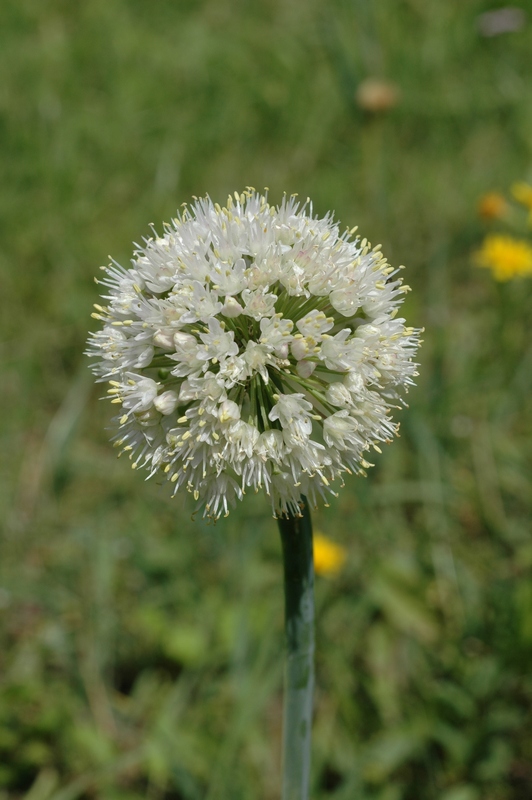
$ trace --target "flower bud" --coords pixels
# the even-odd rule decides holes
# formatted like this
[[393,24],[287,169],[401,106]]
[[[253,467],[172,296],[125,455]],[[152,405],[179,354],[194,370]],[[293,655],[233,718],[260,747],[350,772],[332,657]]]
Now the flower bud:
[[178,396],[175,391],[168,390],[155,398],[154,403],[155,408],[162,414],[166,416],[172,414],[175,410],[178,404]]
[[242,314],[243,310],[242,306],[234,297],[230,296],[226,296],[224,305],[221,310],[221,314],[229,318],[233,318],[238,316]]
[[174,329],[160,329],[154,334],[153,339],[154,345],[163,349],[170,351],[174,349]]
[[188,380],[185,380],[181,385],[179,393],[179,401],[182,405],[188,403],[193,400],[197,399],[198,395],[197,389],[193,388]]
[[352,393],[355,394],[361,393],[364,388],[364,381],[363,376],[356,372],[349,372],[344,376],[343,381],[344,386]]
[[177,348],[186,348],[192,346],[196,346],[197,342],[196,338],[191,334],[186,333],[181,331],[177,331],[173,337],[174,346]]
[[160,414],[153,407],[143,411],[135,412],[134,416],[137,422],[144,428],[151,427],[158,425],[161,418]]
[[344,407],[352,404],[352,399],[349,390],[340,382],[334,382],[327,388],[326,397],[328,402],[335,406]]
[[153,359],[154,353],[154,348],[151,346],[147,346],[140,352],[135,363],[135,368],[143,368],[149,365]]
[[296,369],[297,373],[303,378],[307,378],[311,376],[317,366],[316,362],[312,362],[305,359],[303,359],[297,362]]

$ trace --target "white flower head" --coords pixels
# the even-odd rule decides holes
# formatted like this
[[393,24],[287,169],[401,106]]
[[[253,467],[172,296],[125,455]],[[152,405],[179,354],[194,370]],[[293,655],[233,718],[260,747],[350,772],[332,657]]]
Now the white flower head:
[[116,446],[128,453],[135,467],[144,466],[168,481],[175,492],[182,487],[190,491],[209,517],[218,518],[250,488],[268,493],[274,514],[298,513],[299,498],[306,494],[311,504],[333,492],[332,484],[343,472],[365,473],[367,450],[392,439],[397,429],[389,413],[415,376],[419,333],[396,315],[406,289],[376,247],[340,231],[331,214],[321,219],[313,214],[312,204],[285,197],[279,207],[270,206],[267,196],[248,190],[229,198],[224,209],[207,198],[198,200],[135,252],[130,270],[111,264],[104,279],[106,306],[95,306],[102,328],[90,336],[88,354],[98,360],[93,369],[100,380],[109,380],[112,402],[118,405]]

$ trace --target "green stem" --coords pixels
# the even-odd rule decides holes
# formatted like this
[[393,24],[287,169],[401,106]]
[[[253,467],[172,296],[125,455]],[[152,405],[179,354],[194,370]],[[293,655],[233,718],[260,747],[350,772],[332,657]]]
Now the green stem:
[[310,515],[306,498],[301,498],[301,516],[297,517],[291,514],[278,520],[282,543],[284,568],[285,608],[285,628],[287,652],[285,674],[285,690],[283,732],[283,783],[282,800],[308,800],[309,794],[312,711],[314,676],[314,584],[312,530]]

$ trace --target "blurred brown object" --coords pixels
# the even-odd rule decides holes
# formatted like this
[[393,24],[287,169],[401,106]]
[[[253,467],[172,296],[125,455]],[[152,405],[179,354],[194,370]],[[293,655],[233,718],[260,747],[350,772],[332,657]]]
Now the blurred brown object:
[[395,107],[398,103],[400,99],[400,91],[397,85],[387,80],[376,78],[367,78],[362,81],[357,88],[355,98],[359,107],[364,110],[373,113],[378,113],[385,112]]
[[489,192],[481,197],[478,203],[478,213],[481,218],[488,220],[500,219],[504,216],[507,210],[507,201],[499,192]]

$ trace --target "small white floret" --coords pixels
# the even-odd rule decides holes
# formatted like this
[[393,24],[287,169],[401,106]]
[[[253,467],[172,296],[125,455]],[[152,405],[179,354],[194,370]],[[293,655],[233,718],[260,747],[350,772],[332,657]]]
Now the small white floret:
[[154,406],[162,415],[168,416],[174,412],[178,404],[178,395],[173,391],[169,390],[156,397],[154,401]]

